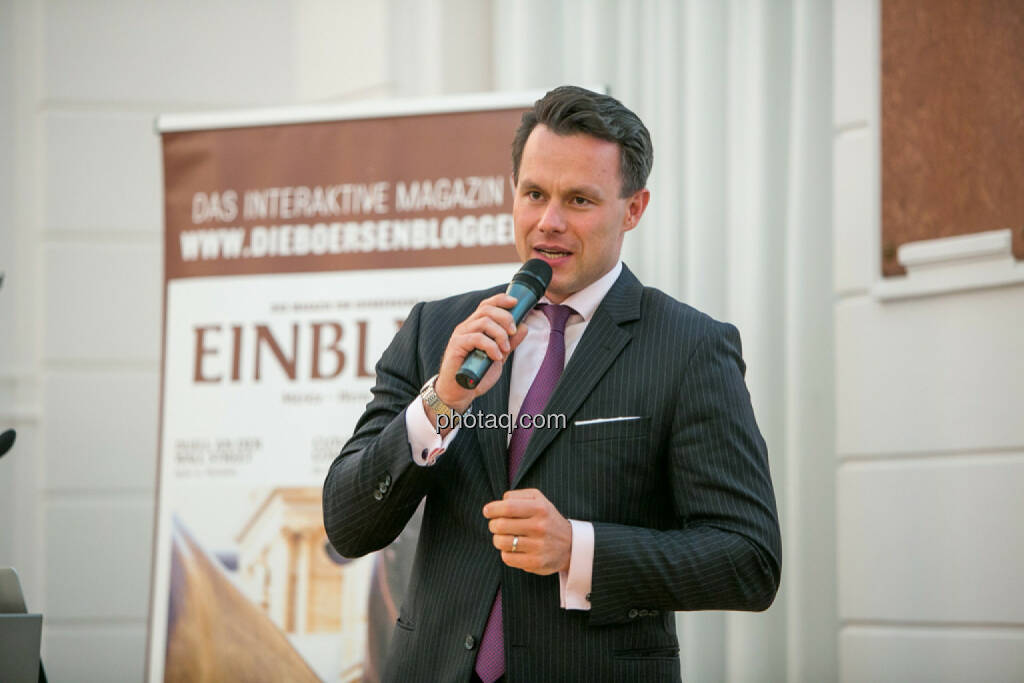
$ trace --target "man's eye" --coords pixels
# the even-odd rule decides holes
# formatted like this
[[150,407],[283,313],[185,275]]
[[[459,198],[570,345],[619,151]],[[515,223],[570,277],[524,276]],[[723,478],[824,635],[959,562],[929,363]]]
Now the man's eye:
[[541,198],[541,194],[539,191],[533,190],[534,191],[529,191],[527,194],[528,198],[532,200],[538,200]]
[[572,203],[577,206],[585,206],[591,203],[586,197],[577,196],[572,199]]

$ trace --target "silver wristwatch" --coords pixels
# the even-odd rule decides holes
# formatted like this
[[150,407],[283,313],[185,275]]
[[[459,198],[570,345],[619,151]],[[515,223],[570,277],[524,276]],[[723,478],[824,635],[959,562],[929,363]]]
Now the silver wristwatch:
[[436,415],[444,415],[450,420],[454,417],[459,415],[458,412],[443,402],[438,396],[434,388],[438,375],[435,375],[427,380],[420,390],[420,396]]

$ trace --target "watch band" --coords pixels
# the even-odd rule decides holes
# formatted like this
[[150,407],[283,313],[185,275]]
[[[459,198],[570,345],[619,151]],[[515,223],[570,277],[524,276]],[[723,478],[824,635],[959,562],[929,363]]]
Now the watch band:
[[436,373],[433,377],[429,378],[420,390],[420,396],[436,415],[445,415],[450,419],[460,414],[441,400],[436,393],[434,386],[438,376]]

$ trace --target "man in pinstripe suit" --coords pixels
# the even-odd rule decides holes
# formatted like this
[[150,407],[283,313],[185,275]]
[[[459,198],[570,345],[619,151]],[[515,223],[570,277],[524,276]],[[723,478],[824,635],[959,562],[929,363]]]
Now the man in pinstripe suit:
[[[654,156],[648,132],[637,116],[611,97],[564,85],[550,92],[525,115],[513,145],[514,220],[520,259],[544,258],[554,274],[542,303],[516,328],[507,309],[515,302],[498,287],[416,306],[378,364],[374,398],[328,474],[324,488],[325,523],[331,542],[345,556],[358,556],[385,546],[397,536],[425,496],[426,502],[414,568],[388,656],[386,681],[625,681],[680,680],[673,610],[764,610],[772,603],[780,579],[781,543],[766,450],[751,408],[737,330],[640,283],[618,258],[625,233],[637,225],[651,196],[645,186]],[[445,429],[450,415],[535,414],[566,417],[564,428],[535,428],[522,439],[501,429]],[[474,347],[485,350],[495,362],[474,391],[458,386],[453,376]]]

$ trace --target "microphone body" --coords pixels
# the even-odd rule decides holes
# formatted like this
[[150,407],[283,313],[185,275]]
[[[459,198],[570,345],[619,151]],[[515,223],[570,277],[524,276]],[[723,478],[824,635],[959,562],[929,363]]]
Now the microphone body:
[[[552,277],[551,267],[541,259],[531,259],[515,274],[505,293],[517,299],[516,304],[509,310],[517,326],[543,295]],[[468,355],[456,375],[456,380],[459,385],[468,389],[475,388],[491,366],[493,360],[482,350],[476,349]]]

